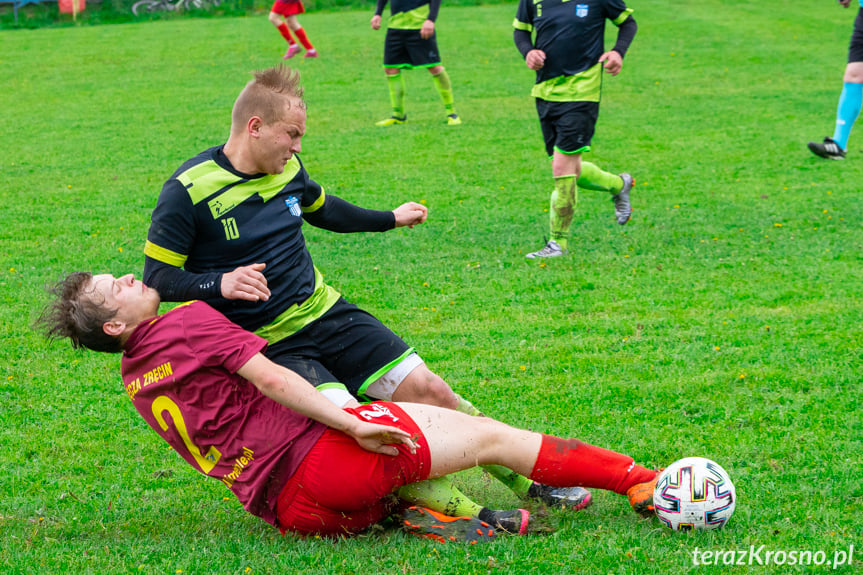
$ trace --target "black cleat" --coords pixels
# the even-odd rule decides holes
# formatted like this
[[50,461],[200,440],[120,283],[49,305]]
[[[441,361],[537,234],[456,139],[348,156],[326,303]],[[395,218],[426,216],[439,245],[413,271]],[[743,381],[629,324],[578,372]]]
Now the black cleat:
[[808,143],[808,147],[812,153],[823,158],[837,160],[844,160],[847,152],[841,148],[832,138],[825,137],[823,143],[811,142]]
[[567,508],[576,511],[586,508],[592,503],[592,495],[588,490],[581,487],[554,487],[534,482],[529,489],[528,496],[541,501],[551,507]]

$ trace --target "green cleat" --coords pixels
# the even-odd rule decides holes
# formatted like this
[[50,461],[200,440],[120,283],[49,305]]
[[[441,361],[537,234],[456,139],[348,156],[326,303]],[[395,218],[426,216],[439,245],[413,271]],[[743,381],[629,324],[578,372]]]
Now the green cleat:
[[404,124],[406,121],[406,115],[402,116],[403,117],[392,116],[386,119],[376,122],[376,126],[386,127],[394,125]]
[[457,114],[454,113],[447,116],[447,124],[451,126],[454,125],[460,125],[462,124],[462,120],[460,118]]

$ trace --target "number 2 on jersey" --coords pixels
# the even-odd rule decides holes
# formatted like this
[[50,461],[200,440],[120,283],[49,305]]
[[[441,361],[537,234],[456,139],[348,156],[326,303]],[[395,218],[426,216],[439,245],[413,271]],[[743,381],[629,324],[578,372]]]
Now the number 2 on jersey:
[[166,411],[171,415],[175,427],[182,438],[185,445],[204,473],[209,473],[220,459],[221,455],[219,451],[213,446],[210,447],[206,455],[202,455],[200,448],[193,443],[190,438],[181,412],[176,403],[166,396],[159,396],[152,402],[152,412],[164,432],[168,430],[168,425],[162,413]]

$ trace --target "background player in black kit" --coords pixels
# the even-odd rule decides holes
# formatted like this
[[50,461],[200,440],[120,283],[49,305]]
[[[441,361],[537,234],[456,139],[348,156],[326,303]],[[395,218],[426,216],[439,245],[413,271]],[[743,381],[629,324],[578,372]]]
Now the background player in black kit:
[[[442,0],[392,0],[384,51],[384,65],[392,107],[392,116],[376,123],[383,127],[402,124],[406,121],[405,102],[405,82],[400,70],[419,67],[428,69],[443,102],[446,112],[448,125],[460,125],[461,121],[454,108],[454,101],[450,79],[441,62],[436,40],[435,23]],[[381,16],[388,0],[378,0],[375,13],[371,20],[371,29],[378,30],[381,25]]]
[[[623,58],[637,31],[637,26],[623,0],[520,0],[514,24],[514,41],[529,68],[536,71],[536,83],[530,94],[535,97],[547,153],[551,156],[554,181],[550,210],[550,239],[541,250],[527,254],[528,258],[556,257],[566,254],[570,226],[576,206],[578,187],[607,192],[613,195],[617,224],[624,225],[629,220],[632,210],[628,196],[635,180],[627,173],[616,175],[603,171],[593,164],[582,161],[581,153],[589,151],[599,110],[603,69],[613,75],[620,73]],[[604,31],[607,18],[619,27],[617,42],[611,51],[604,52]]]

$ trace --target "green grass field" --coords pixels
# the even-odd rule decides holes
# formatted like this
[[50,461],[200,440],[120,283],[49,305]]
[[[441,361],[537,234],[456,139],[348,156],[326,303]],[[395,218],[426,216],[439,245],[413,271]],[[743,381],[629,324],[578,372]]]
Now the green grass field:
[[[49,344],[30,327],[47,297],[44,286],[77,269],[141,275],[143,243],[161,183],[184,159],[227,138],[231,104],[252,70],[279,63],[284,43],[265,18],[215,18],[0,33],[0,326],[0,570],[4,573],[260,574],[265,573],[791,573],[832,571],[832,566],[695,566],[693,550],[823,551],[828,560],[855,545],[853,571],[863,566],[863,425],[861,415],[863,125],[856,128],[846,162],[819,161],[804,144],[831,134],[854,14],[831,3],[633,1],[640,30],[620,76],[606,79],[601,117],[589,158],[611,172],[630,171],[637,179],[632,222],[618,227],[608,197],[583,190],[568,257],[540,263],[523,257],[543,244],[551,182],[530,92],[533,79],[511,42],[515,4],[442,9],[438,38],[465,125],[449,129],[427,72],[407,74],[409,124],[384,131],[373,124],[390,113],[381,63],[383,33],[369,30],[370,12],[308,13],[301,20],[323,58],[296,62],[304,76],[310,115],[302,156],[311,174],[331,192],[367,207],[391,208],[406,200],[423,200],[431,212],[426,225],[382,234],[341,235],[307,229],[310,249],[327,280],[418,348],[431,367],[487,413],[514,424],[582,439],[625,452],[648,465],[663,466],[682,456],[701,455],[717,460],[733,475],[739,497],[736,515],[722,532],[677,534],[633,515],[621,496],[595,492],[595,505],[578,514],[534,508],[538,533],[478,547],[439,546],[383,527],[351,540],[295,540],[247,514],[222,485],[195,473],[138,418],[119,381],[119,357],[73,351],[64,343]],[[477,471],[459,478],[463,489],[491,507],[519,506],[513,495]]]

